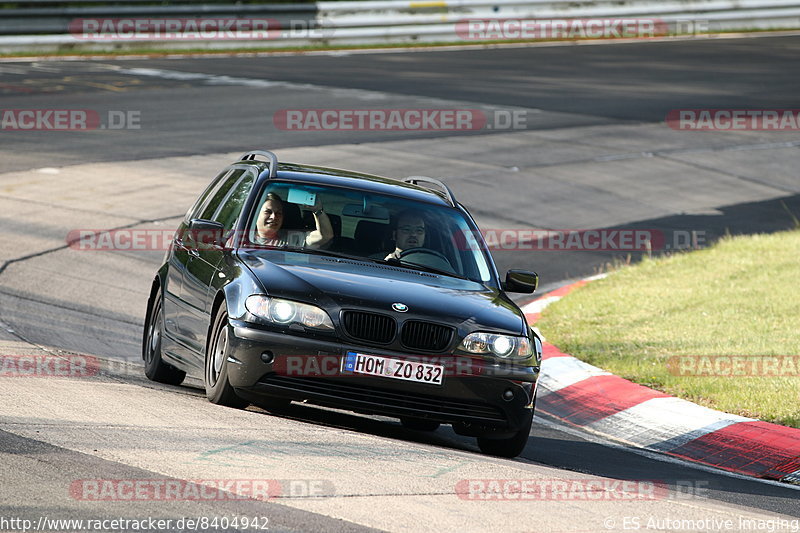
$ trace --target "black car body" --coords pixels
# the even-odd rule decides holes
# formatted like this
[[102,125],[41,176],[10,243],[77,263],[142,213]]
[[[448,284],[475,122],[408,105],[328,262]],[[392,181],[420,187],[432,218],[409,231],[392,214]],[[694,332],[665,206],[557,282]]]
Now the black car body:
[[[505,291],[532,292],[538,283],[535,273],[511,270],[502,283],[489,253],[471,216],[442,182],[420,177],[400,181],[333,169],[281,163],[269,152],[250,152],[217,176],[186,215],[153,282],[142,343],[147,376],[156,381],[177,384],[188,374],[203,379],[210,401],[239,408],[251,402],[269,407],[297,400],[365,413],[397,417],[409,428],[432,431],[442,423],[452,424],[457,433],[476,436],[483,452],[516,457],[525,445],[530,430],[541,358],[541,342]],[[257,216],[269,192],[280,197],[283,208],[283,232],[308,240],[323,205],[334,237],[321,245],[259,245]],[[399,213],[418,213],[425,221],[421,231],[426,246],[403,251],[400,260],[383,256],[392,250],[393,225]]]

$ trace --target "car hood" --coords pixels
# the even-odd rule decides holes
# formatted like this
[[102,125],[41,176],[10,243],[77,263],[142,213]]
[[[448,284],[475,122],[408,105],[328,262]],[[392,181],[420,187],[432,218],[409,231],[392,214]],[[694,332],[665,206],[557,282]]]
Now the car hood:
[[[255,251],[240,251],[240,257],[258,279],[268,295],[312,303],[330,310],[337,308],[369,310],[405,318],[417,318],[457,326],[463,326],[472,331],[483,329],[514,334],[526,334],[524,318],[520,310],[503,292],[476,282],[375,263],[293,252],[259,250]],[[393,312],[393,303],[402,303],[409,307],[406,313]]]

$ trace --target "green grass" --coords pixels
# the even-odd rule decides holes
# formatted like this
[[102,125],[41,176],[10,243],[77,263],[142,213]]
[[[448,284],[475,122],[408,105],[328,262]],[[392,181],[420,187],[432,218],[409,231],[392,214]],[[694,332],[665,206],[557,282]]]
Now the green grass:
[[708,249],[645,260],[637,265],[624,267],[604,279],[589,284],[547,308],[538,326],[549,342],[582,360],[633,381],[715,409],[800,428],[800,378],[796,372],[793,376],[708,377],[682,376],[667,364],[670,356],[716,356],[720,355],[783,356],[800,354],[800,229],[782,233],[724,238]]

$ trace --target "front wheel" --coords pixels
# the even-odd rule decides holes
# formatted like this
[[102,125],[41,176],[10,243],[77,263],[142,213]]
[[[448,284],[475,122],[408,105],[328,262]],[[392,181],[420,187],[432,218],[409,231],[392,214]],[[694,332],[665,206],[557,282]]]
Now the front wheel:
[[229,331],[227,310],[223,302],[216,313],[211,331],[210,341],[207,345],[205,363],[204,382],[207,399],[215,404],[236,408],[244,408],[250,403],[239,397],[235,392],[228,379],[228,366],[229,344],[228,339]]
[[161,351],[163,332],[163,313],[161,288],[155,292],[145,326],[143,340],[143,354],[145,374],[151,381],[174,385],[178,385],[183,382],[186,373],[164,362],[161,356]]
[[517,457],[524,449],[527,443],[531,428],[533,417],[533,409],[522,428],[512,436],[504,439],[493,439],[486,437],[478,437],[477,442],[480,449],[484,454],[510,458]]

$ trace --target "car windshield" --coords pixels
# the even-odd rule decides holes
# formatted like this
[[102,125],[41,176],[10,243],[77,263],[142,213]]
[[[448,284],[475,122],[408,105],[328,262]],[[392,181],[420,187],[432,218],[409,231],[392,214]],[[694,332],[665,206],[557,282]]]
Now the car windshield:
[[252,247],[264,247],[340,256],[362,260],[389,263],[397,266],[467,279],[483,283],[492,279],[489,263],[479,243],[480,237],[471,221],[458,210],[453,208],[390,196],[334,187],[289,183],[269,182],[254,205],[243,244]]

